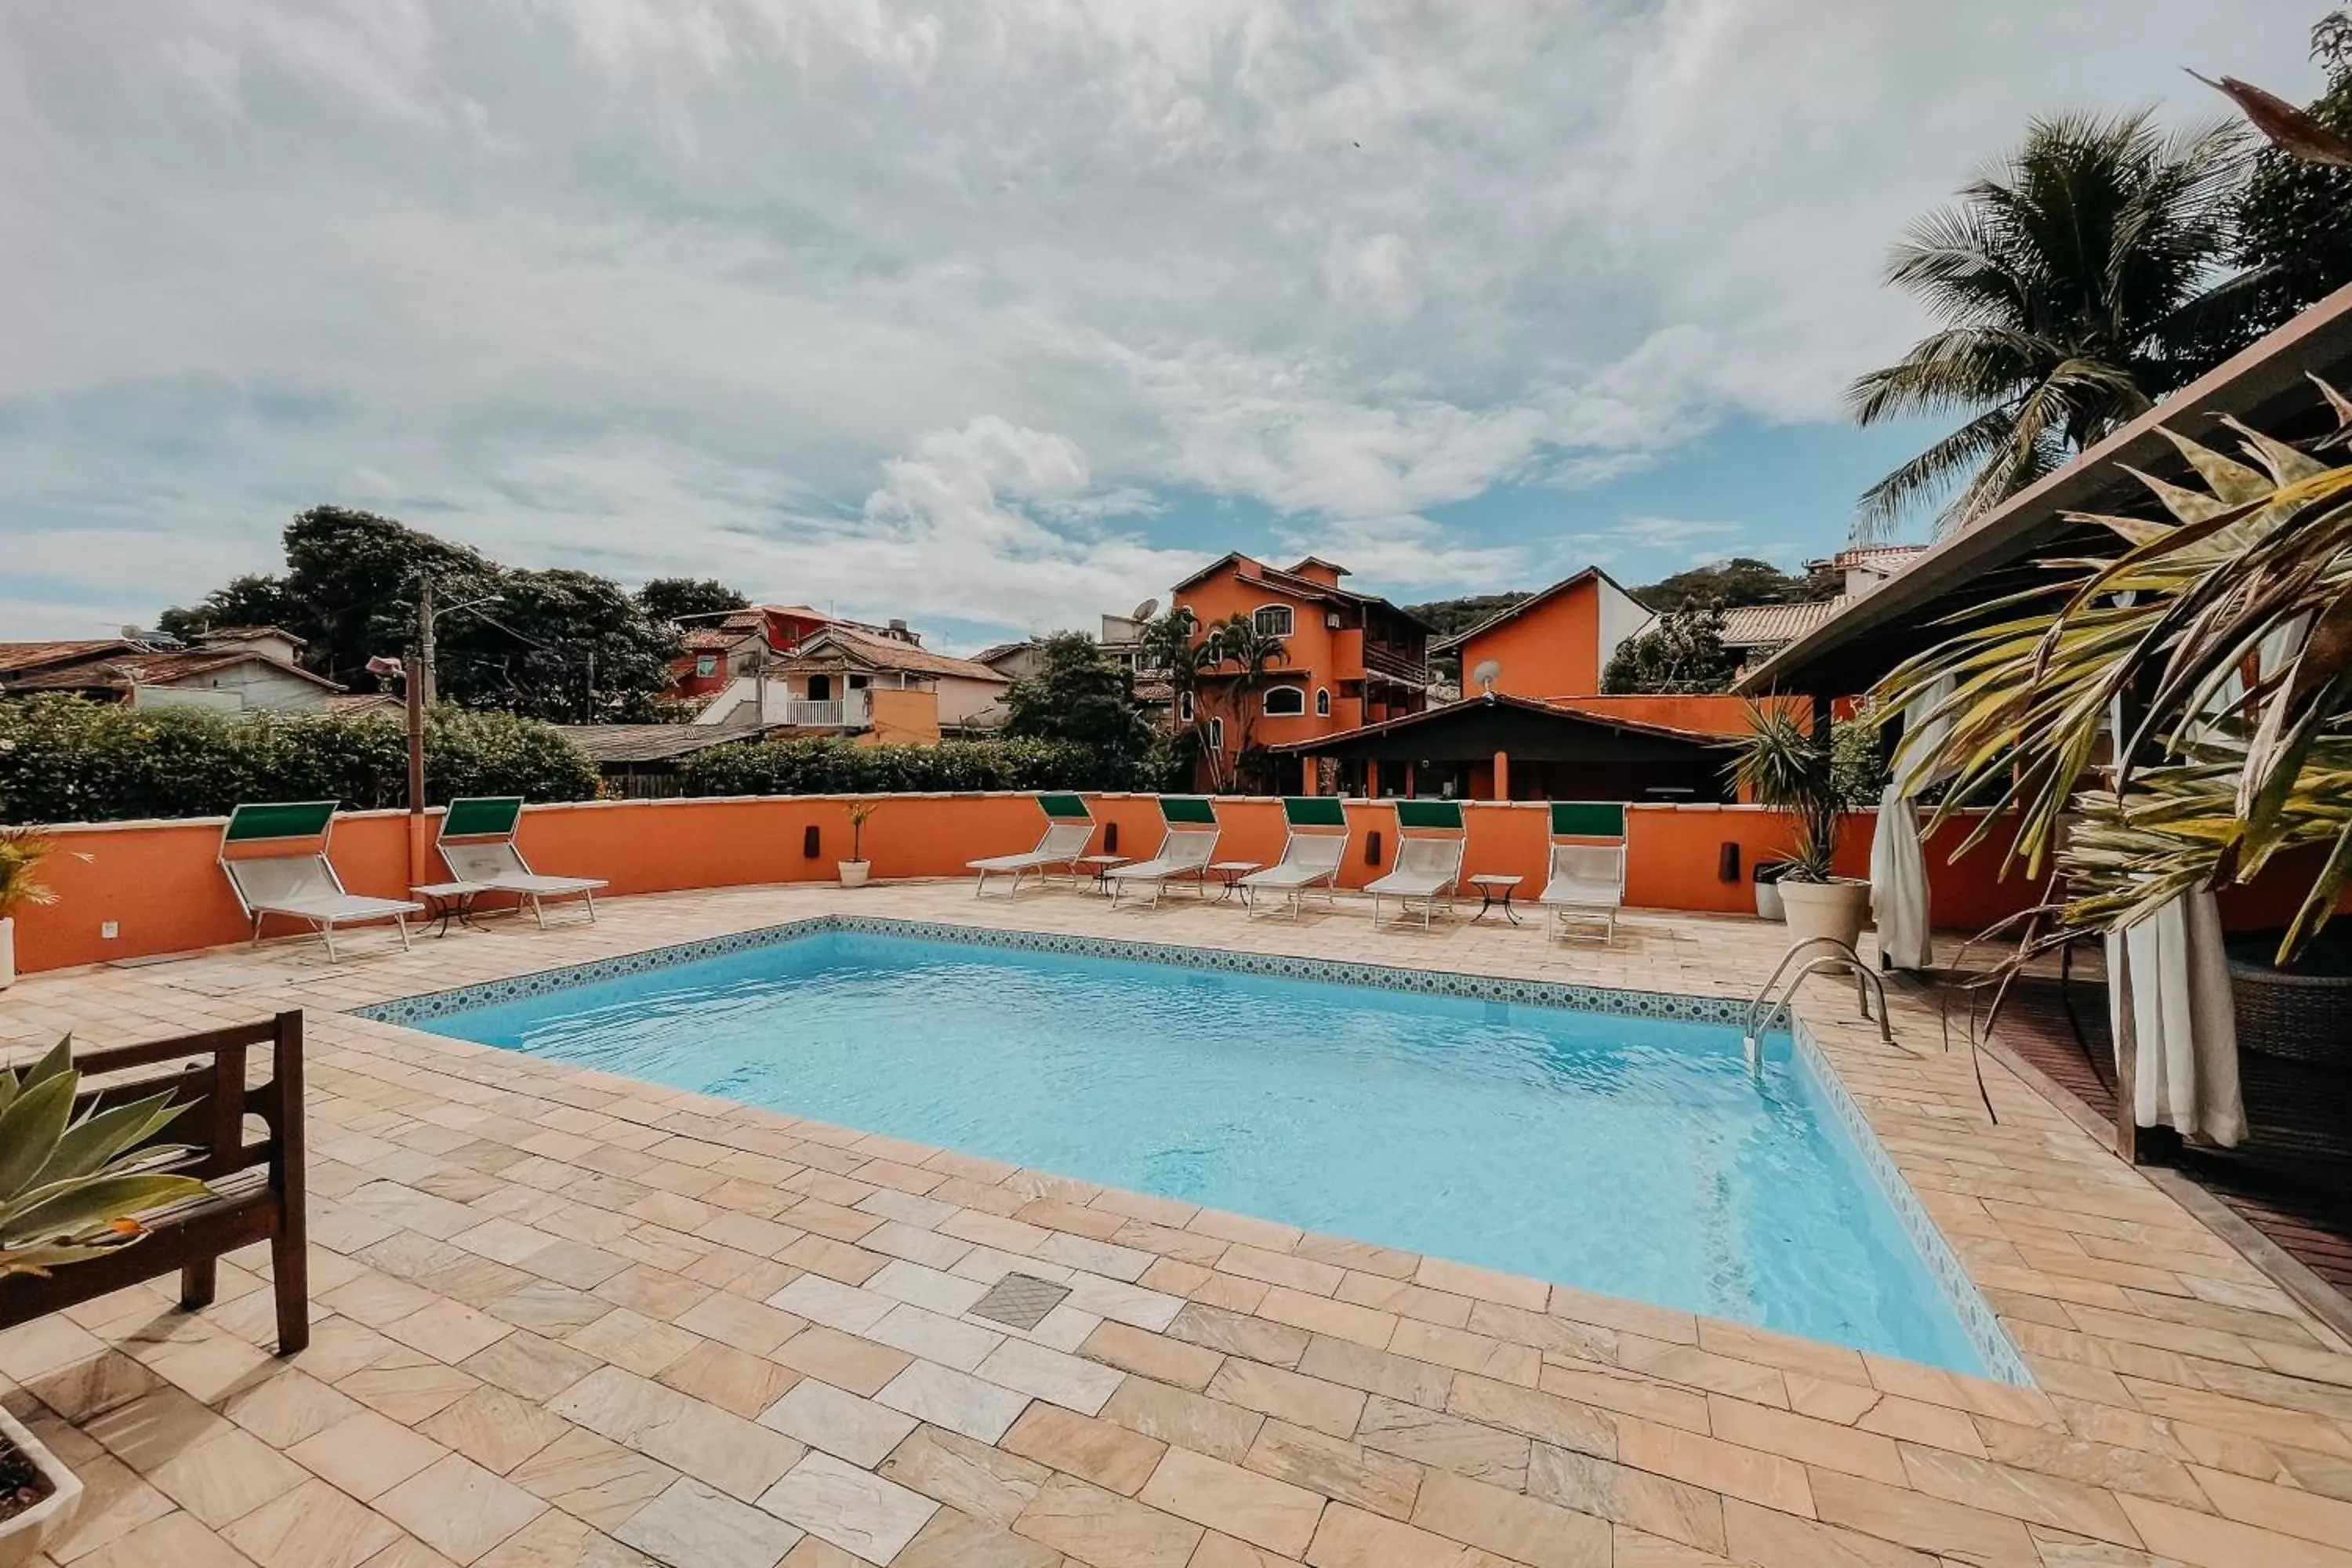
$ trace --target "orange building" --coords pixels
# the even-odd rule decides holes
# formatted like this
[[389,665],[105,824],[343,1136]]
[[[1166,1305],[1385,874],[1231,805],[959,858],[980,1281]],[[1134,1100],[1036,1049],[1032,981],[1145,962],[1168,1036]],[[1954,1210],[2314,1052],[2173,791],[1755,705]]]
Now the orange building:
[[[1200,727],[1217,761],[1204,763],[1204,785],[1229,787],[1243,750],[1288,745],[1421,711],[1427,706],[1429,626],[1388,600],[1342,587],[1346,569],[1311,556],[1279,570],[1239,552],[1226,555],[1173,587],[1173,603],[1194,618],[1196,647],[1212,625],[1240,615],[1249,617],[1261,634],[1281,640],[1284,656],[1252,698],[1236,698],[1237,671],[1202,671],[1196,700],[1179,700],[1176,722]],[[1295,754],[1274,758],[1269,776],[1243,781],[1254,789],[1291,793],[1312,786]]]
[[[1602,690],[1601,676],[1619,645],[1644,629],[1655,617],[1601,568],[1592,565],[1517,603],[1466,631],[1432,645],[1433,653],[1459,652],[1465,695],[1486,689],[1540,701],[1594,696]],[[1478,673],[1491,668],[1491,680]]]

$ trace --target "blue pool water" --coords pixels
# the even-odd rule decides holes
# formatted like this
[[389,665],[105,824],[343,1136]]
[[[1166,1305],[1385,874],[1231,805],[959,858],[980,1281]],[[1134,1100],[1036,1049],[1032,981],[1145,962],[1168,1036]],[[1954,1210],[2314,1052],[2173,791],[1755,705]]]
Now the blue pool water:
[[835,931],[446,1016],[420,1026],[435,1032],[1067,1174],[1979,1373],[1988,1365],[1789,1040],[1777,1037],[1752,1075],[1735,1028],[1210,971],[1169,964]]

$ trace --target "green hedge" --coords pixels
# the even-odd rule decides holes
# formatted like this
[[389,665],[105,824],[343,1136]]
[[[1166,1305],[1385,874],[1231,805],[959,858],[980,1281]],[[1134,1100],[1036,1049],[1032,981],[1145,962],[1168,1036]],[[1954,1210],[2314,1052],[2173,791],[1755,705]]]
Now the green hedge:
[[[336,799],[351,809],[398,806],[406,802],[405,725],[396,714],[350,716],[219,712],[188,708],[135,709],[63,697],[0,701],[0,822],[36,823],[223,815],[240,801]],[[521,795],[533,801],[590,799],[597,794],[597,772],[575,745],[550,725],[501,713],[441,708],[428,718],[427,773],[430,798],[437,804],[465,795]]]
[[1073,742],[1020,739],[995,741],[944,741],[933,745],[859,745],[845,740],[821,739],[747,743],[709,749],[693,755],[687,767],[687,793],[696,795],[789,795],[1119,788],[1133,787],[1131,782],[1088,748]]

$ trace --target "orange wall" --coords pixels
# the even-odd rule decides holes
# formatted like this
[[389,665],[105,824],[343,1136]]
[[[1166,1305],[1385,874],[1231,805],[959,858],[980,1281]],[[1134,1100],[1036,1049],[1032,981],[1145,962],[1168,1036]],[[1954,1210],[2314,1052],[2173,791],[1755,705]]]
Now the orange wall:
[[1489,658],[1502,666],[1496,689],[1506,694],[1541,700],[1593,693],[1601,690],[1600,644],[1600,584],[1590,578],[1461,645],[1464,691],[1475,694],[1474,671]]
[[866,738],[873,744],[931,744],[940,740],[938,694],[931,690],[867,687],[866,691],[871,727]]
[[[525,856],[542,872],[605,877],[616,894],[828,879],[850,847],[842,798],[811,796],[582,803],[530,807],[520,836]],[[60,901],[19,914],[18,962],[28,972],[240,942],[247,931],[216,862],[220,819],[58,827],[58,852],[43,869]],[[1785,854],[1793,837],[1787,818],[1758,807],[1638,805],[1629,808],[1629,903],[1638,907],[1738,913],[1753,911],[1748,874],[1759,858]],[[960,876],[968,859],[1029,847],[1042,834],[1043,821],[1028,795],[910,795],[882,797],[863,845],[878,879]],[[1542,805],[1469,802],[1465,873],[1517,873],[1539,890],[1548,863],[1548,818]],[[407,814],[378,811],[338,818],[333,859],[351,891],[395,898],[406,888]],[[1990,848],[1957,868],[1945,867],[1941,845],[1958,842],[1958,826],[1929,851],[1937,925],[1974,931],[2032,901],[2022,883],[1997,881]],[[1217,805],[1224,834],[1219,858],[1273,863],[1286,837],[1278,801],[1228,797]],[[1353,800],[1346,805],[1354,836],[1341,884],[1358,888],[1393,863],[1397,829],[1390,805]],[[1118,851],[1133,858],[1150,855],[1163,833],[1156,803],[1150,795],[1090,796],[1098,822],[1118,826]],[[1853,818],[1839,854],[1842,872],[1866,875],[1871,817]],[[1740,847],[1740,879],[1727,884],[1717,876],[1720,844]],[[1382,866],[1367,860],[1371,834],[1381,837]],[[803,834],[818,828],[817,854],[804,854]],[[100,936],[105,921],[119,922],[117,938]],[[271,933],[294,929],[273,920]]]

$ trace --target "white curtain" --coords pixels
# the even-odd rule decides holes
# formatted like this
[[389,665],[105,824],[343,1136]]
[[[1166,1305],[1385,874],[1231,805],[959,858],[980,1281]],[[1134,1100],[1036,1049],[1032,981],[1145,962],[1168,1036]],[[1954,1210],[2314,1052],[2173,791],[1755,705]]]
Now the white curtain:
[[[1873,910],[1883,965],[1916,971],[1927,967],[1932,956],[1928,879],[1915,802],[1901,793],[1901,783],[1891,780],[1881,799],[1874,834],[1870,875]],[[1928,715],[1955,690],[1951,677],[1942,678],[1905,709],[1906,730],[1920,734],[1924,743],[1933,746],[1950,727],[1948,720],[1931,720]]]
[[2126,1090],[2132,1097],[2136,1125],[2164,1125],[2233,1148],[2245,1135],[2231,997],[2218,903],[2210,891],[2198,890],[2177,899],[2143,921],[2105,937],[2111,1017],[2118,1056],[2127,1040],[2136,1047],[2136,1074]]
[[1927,967],[1933,952],[1929,924],[1929,891],[1924,851],[1915,803],[1890,781],[1880,802],[1873,842],[1870,877],[1873,910],[1883,964],[1899,969],[1918,970]]

